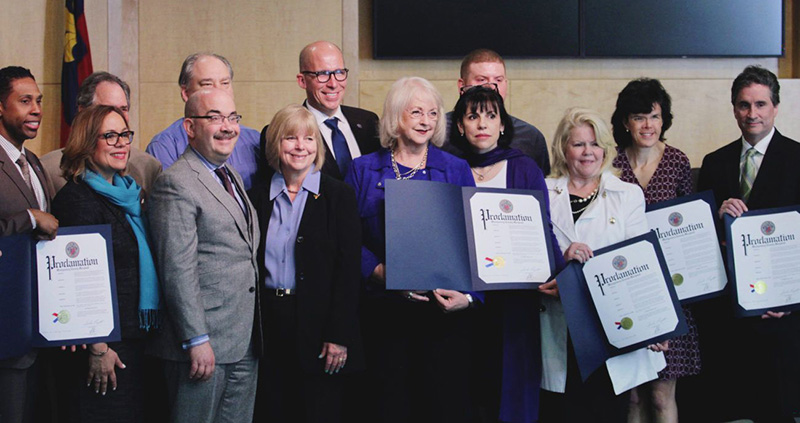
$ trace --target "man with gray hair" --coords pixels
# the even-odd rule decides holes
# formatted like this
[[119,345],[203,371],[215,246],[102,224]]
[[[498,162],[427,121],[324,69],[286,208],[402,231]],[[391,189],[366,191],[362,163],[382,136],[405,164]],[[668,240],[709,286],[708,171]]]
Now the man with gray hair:
[[[79,111],[96,104],[117,107],[123,112],[125,119],[129,121],[130,95],[130,89],[127,83],[115,75],[102,71],[91,73],[84,81],[79,88],[77,99],[77,105]],[[162,170],[160,162],[137,148],[131,148],[127,171],[147,193],[150,187]],[[63,178],[60,166],[64,148],[48,152],[41,159],[42,164],[52,181],[56,193],[68,182]]]
[[[181,97],[185,103],[193,93],[202,89],[215,88],[228,92],[233,97],[233,70],[229,61],[223,56],[212,53],[195,53],[190,55],[184,60],[179,77]],[[240,125],[241,131],[237,144],[227,163],[239,172],[244,182],[245,189],[250,189],[255,178],[260,157],[259,134],[256,130]],[[159,160],[165,169],[172,165],[183,153],[189,144],[187,134],[183,126],[184,118],[179,118],[167,128],[153,137],[145,151]]]

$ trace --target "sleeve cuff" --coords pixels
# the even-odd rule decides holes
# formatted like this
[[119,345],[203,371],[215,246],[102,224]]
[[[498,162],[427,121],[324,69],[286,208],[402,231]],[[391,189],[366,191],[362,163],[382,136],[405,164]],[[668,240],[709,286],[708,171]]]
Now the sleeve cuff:
[[209,342],[210,339],[207,333],[199,336],[192,338],[186,341],[182,342],[181,346],[183,350],[187,350],[193,347],[201,345],[205,343]]
[[32,212],[28,209],[29,210],[26,210],[28,214],[32,225],[32,229],[34,230],[37,228],[37,224],[34,216]]

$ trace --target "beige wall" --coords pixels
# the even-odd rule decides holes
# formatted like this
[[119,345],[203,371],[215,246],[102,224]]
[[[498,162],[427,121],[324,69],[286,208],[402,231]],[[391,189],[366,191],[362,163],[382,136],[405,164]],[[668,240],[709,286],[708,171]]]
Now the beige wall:
[[[383,99],[391,83],[401,76],[416,75],[430,79],[442,92],[448,108],[457,100],[458,61],[377,61],[371,59],[371,2],[367,0],[299,0],[294,2],[242,0],[192,2],[187,0],[86,0],[86,12],[95,70],[114,70],[131,83],[134,94],[132,125],[137,132],[137,145],[143,149],[152,136],[183,114],[177,79],[182,58],[195,51],[213,51],[227,56],[234,64],[237,107],[244,116],[244,124],[259,130],[282,105],[303,100],[304,93],[296,86],[297,54],[303,45],[318,39],[327,39],[342,45],[351,74],[346,102],[381,113]],[[704,154],[739,136],[728,99],[731,80],[747,65],[755,62],[777,72],[780,60],[773,58],[733,59],[548,59],[510,60],[507,64],[510,87],[508,106],[511,113],[538,126],[549,140],[564,109],[578,105],[592,107],[610,118],[618,91],[632,78],[647,76],[661,79],[673,98],[674,125],[667,134],[668,141],[686,152],[697,167]],[[0,15],[4,46],[0,53],[0,65],[18,64],[32,68],[45,95],[45,119],[39,136],[26,145],[39,154],[56,148],[59,121],[61,48],[63,24],[63,4],[62,0],[0,1],[0,6],[13,5],[14,12]],[[800,79],[782,79],[782,105],[776,126],[788,136],[800,140],[800,121],[789,118],[800,109]],[[326,16],[310,20],[307,16]]]

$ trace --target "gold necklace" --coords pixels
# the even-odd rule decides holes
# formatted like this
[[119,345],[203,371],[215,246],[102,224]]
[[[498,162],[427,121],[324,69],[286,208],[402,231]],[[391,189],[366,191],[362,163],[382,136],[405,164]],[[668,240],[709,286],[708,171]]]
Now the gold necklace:
[[488,166],[488,170],[487,170],[482,174],[477,171],[476,168],[472,168],[473,173],[478,176],[479,181],[483,181],[485,178],[485,176],[489,174],[492,170],[495,165],[500,162],[496,162]]
[[395,151],[393,148],[391,151],[391,157],[392,167],[396,177],[396,180],[407,180],[413,178],[417,171],[424,167],[426,163],[428,152],[428,148],[427,146],[422,160],[418,165],[406,172],[401,174],[397,162],[395,158]]

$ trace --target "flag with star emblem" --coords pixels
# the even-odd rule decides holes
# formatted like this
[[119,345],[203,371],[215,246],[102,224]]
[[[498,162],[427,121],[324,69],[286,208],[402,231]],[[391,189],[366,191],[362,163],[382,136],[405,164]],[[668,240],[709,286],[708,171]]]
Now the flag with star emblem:
[[93,72],[88,33],[84,12],[84,0],[66,0],[64,43],[64,51],[62,67],[61,96],[62,109],[61,118],[60,145],[64,146],[67,140],[73,119],[77,113],[77,95],[78,89],[83,80]]

